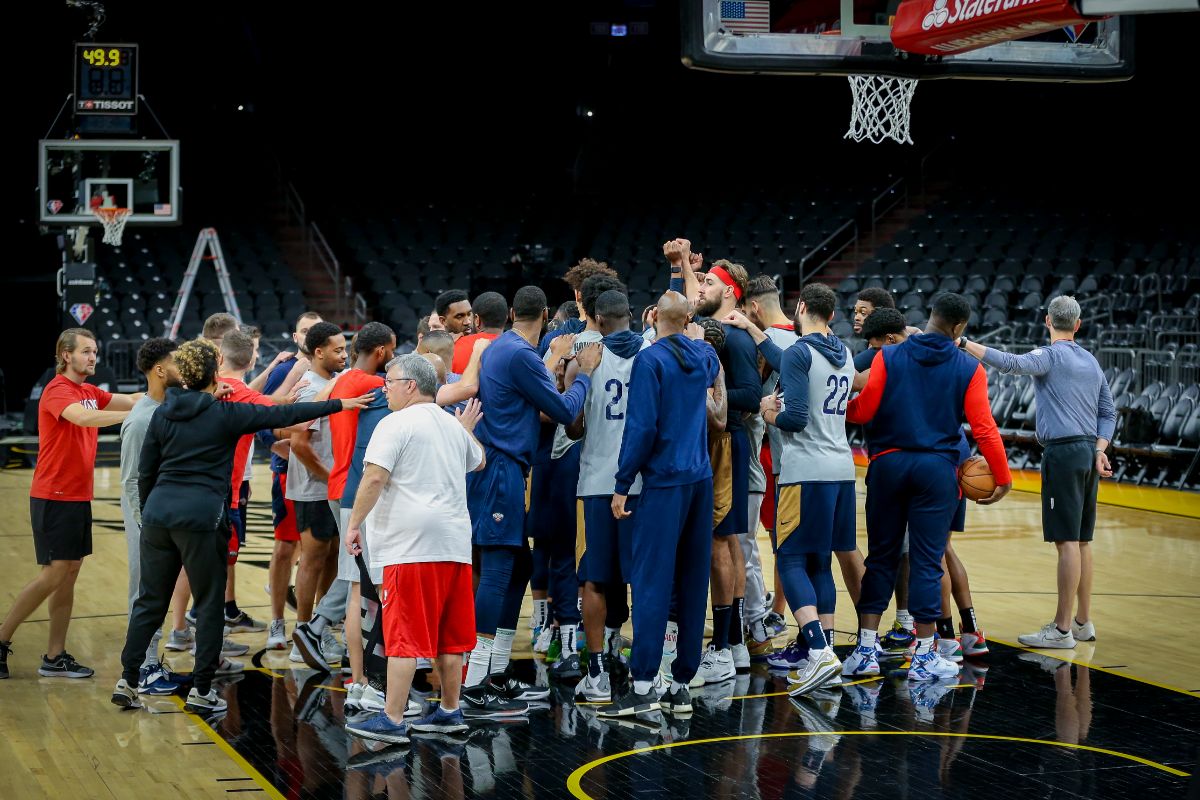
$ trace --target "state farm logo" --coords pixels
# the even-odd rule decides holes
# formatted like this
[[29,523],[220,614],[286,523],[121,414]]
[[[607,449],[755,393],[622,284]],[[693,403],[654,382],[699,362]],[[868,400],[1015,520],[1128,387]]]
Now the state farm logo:
[[940,28],[945,25],[968,20],[1023,6],[1038,4],[1042,0],[954,0],[953,11],[949,6],[949,0],[935,0],[932,7],[922,20],[922,29],[927,31],[933,28]]

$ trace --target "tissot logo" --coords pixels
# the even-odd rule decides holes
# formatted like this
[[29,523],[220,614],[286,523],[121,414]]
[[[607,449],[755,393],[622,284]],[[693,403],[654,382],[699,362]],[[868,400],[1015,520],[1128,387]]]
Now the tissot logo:
[[90,111],[96,110],[103,111],[129,111],[133,109],[134,100],[82,100],[77,103],[77,110]]
[[935,0],[933,6],[922,22],[922,29],[940,28],[944,25],[973,19],[1016,7],[1037,4],[1042,0],[954,0],[952,11],[949,0]]

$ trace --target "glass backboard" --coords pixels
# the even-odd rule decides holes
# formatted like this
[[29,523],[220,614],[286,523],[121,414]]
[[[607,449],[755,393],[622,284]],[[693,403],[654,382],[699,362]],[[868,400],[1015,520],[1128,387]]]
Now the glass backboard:
[[175,225],[180,223],[181,191],[179,173],[179,142],[175,140],[131,140],[71,139],[67,140],[40,140],[39,145],[39,220],[41,224],[66,226],[100,224],[90,210],[97,206],[112,206],[131,209],[129,225]]

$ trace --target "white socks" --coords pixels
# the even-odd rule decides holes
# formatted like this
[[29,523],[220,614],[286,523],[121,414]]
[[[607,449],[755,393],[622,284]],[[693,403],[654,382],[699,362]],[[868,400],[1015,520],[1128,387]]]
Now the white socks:
[[635,693],[641,695],[647,694],[651,691],[652,681],[647,681],[635,680],[633,683]]
[[675,653],[677,649],[678,631],[678,624],[672,621],[668,621],[665,632],[663,649],[665,653]]
[[914,654],[914,657],[928,654],[932,651],[934,644],[934,637],[931,636],[927,638],[917,638]]
[[160,663],[158,652],[159,643],[162,637],[161,629],[154,633],[151,641],[147,649],[142,667],[146,667],[154,663]]
[[874,630],[860,629],[858,640],[858,646],[868,648],[874,650],[877,644],[878,638],[878,632]]
[[567,655],[577,653],[577,625],[560,625],[559,630],[559,636],[563,656]]
[[477,643],[469,658],[467,676],[464,682],[465,687],[476,686],[483,682],[488,675],[493,649],[493,640],[477,634]]
[[536,629],[544,627],[547,621],[548,611],[548,599],[533,599],[533,611],[530,620],[530,625],[531,629]]
[[604,635],[603,646],[604,652],[610,651],[612,638],[620,634],[620,628],[610,628],[606,626],[604,630]]
[[907,609],[897,609],[896,616],[897,622],[907,630],[911,631],[915,629],[915,620]]
[[515,629],[504,629],[498,628],[492,644],[491,665],[491,673],[505,672],[510,662],[512,648],[516,633]]

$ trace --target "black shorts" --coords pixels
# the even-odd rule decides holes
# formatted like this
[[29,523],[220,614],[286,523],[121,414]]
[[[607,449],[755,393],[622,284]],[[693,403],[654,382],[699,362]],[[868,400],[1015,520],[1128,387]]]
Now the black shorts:
[[1099,475],[1095,465],[1095,439],[1083,439],[1071,441],[1049,443],[1045,446],[1041,465],[1043,534],[1045,542],[1092,541],[1094,532]]
[[55,560],[76,561],[92,554],[92,511],[90,501],[59,501],[30,497],[30,513],[34,538],[36,561],[39,565],[48,566]]
[[315,540],[322,541],[328,541],[338,538],[339,534],[337,522],[333,516],[327,500],[310,501],[294,500],[293,504],[295,509],[297,529],[301,532],[309,531]]

